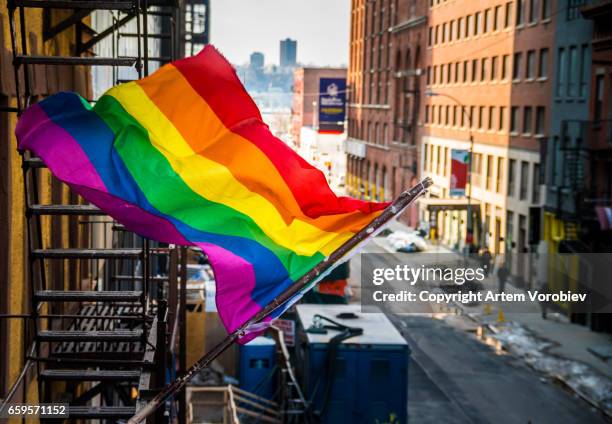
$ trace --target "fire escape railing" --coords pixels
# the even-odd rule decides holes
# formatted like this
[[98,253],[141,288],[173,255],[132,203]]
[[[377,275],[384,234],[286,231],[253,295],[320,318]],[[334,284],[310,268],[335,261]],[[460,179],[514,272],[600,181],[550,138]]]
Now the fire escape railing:
[[[27,242],[27,273],[25,293],[29,295],[29,313],[2,315],[0,319],[20,319],[24,321],[24,367],[5,398],[3,403],[26,401],[30,383],[35,380],[39,402],[60,401],[70,403],[70,419],[107,419],[116,420],[128,418],[165,383],[168,370],[174,370],[175,362],[172,358],[178,354],[181,372],[185,369],[185,289],[177,290],[179,283],[185,287],[186,249],[159,246],[128,231],[97,208],[74,195],[66,196],[64,188],[58,188],[61,200],[48,204],[41,203],[41,178],[45,164],[29,152],[20,151],[22,162]],[[114,83],[120,83],[118,68],[134,68],[138,78],[148,75],[151,63],[165,63],[182,56],[184,41],[181,28],[185,13],[177,1],[149,0],[82,1],[40,0],[7,0],[17,103],[17,107],[4,107],[0,112],[20,113],[37,100],[32,89],[35,66],[81,66],[112,67]],[[72,29],[75,35],[73,56],[55,56],[32,54],[28,51],[26,8],[42,9],[43,37],[46,42]],[[77,229],[77,246],[64,246],[64,239],[55,245],[46,241],[46,235],[60,220],[67,224],[65,228]],[[83,20],[93,12],[102,10],[113,14],[112,25],[98,32],[93,31]],[[109,37],[113,39],[112,57],[96,57],[90,49]],[[136,39],[136,53],[121,55],[119,40],[123,38]],[[171,408],[171,416],[178,415],[180,423],[185,421],[185,398],[183,393],[179,399],[179,409]],[[161,40],[163,55],[150,56],[150,40]],[[150,32],[149,15],[162,20],[160,33]],[[161,422],[168,419],[162,411],[150,421]],[[135,20],[137,28],[128,32],[123,29]]]

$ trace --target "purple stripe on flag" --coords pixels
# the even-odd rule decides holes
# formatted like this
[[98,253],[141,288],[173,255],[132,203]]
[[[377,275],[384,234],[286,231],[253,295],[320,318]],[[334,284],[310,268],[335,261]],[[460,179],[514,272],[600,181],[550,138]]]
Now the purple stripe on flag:
[[19,142],[19,149],[30,149],[51,168],[55,176],[66,183],[73,184],[86,185],[91,188],[107,192],[105,185],[80,145],[71,136],[66,130],[54,123],[40,106],[36,104],[26,110],[18,122],[15,132]]

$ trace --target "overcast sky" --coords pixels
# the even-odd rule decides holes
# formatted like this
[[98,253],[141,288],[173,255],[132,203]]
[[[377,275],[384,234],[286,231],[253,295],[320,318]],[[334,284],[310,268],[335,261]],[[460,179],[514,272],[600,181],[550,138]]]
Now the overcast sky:
[[345,65],[348,61],[348,51],[350,0],[211,0],[211,42],[234,64],[246,64],[252,51],[264,52],[266,64],[279,64],[279,41],[288,37],[297,40],[297,61],[306,65],[330,66]]

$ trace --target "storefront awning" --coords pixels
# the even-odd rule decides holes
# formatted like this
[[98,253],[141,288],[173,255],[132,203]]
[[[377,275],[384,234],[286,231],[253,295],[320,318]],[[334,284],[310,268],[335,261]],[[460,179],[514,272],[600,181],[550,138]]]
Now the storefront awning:
[[[418,201],[420,205],[428,210],[432,211],[449,210],[467,210],[468,204],[468,200],[465,198],[436,198],[433,197],[429,198],[419,198]],[[480,202],[472,198],[470,204],[472,209],[479,210],[480,206]]]

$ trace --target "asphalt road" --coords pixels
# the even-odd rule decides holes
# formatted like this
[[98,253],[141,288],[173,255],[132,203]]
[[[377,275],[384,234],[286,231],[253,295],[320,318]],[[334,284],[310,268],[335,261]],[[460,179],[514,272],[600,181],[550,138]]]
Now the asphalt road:
[[[607,422],[585,402],[526,366],[521,359],[508,355],[499,355],[473,335],[442,320],[425,315],[389,315],[392,320],[408,342],[412,351],[409,373],[409,391],[408,408],[410,422],[420,424],[490,423],[501,424],[594,424]],[[352,279],[359,275],[359,260],[353,260],[351,266]],[[382,252],[380,248],[370,244],[368,248],[369,252]]]

